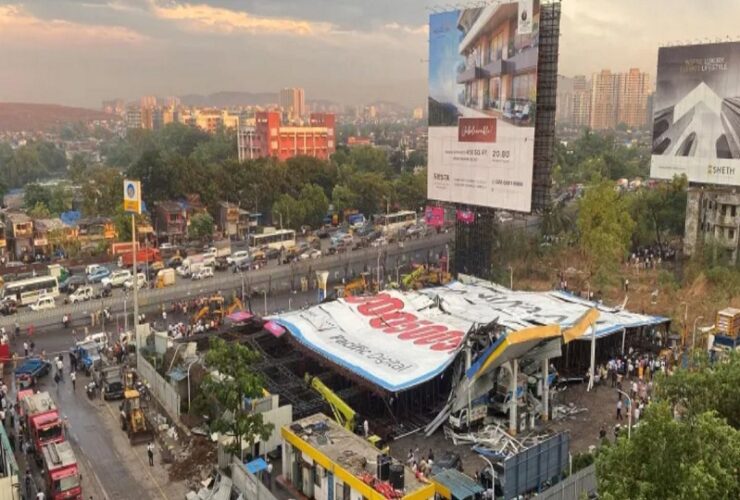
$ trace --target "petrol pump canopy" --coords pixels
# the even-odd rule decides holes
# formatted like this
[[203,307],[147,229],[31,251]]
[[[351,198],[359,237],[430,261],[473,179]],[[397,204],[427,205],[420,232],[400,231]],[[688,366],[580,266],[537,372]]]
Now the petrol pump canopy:
[[[271,318],[276,323],[286,328],[292,338],[321,357],[389,392],[401,392],[426,382],[441,374],[452,362],[461,348],[465,336],[474,326],[488,324],[496,319],[507,331],[497,342],[496,356],[521,355],[545,342],[553,340],[578,322],[590,310],[596,308],[600,312],[594,326],[597,337],[640,326],[656,325],[668,321],[664,318],[636,314],[600,305],[558,292],[517,292],[482,280],[463,278],[465,282],[454,282],[445,286],[407,292],[387,291],[373,296],[345,298]],[[590,338],[589,332],[578,339]]]

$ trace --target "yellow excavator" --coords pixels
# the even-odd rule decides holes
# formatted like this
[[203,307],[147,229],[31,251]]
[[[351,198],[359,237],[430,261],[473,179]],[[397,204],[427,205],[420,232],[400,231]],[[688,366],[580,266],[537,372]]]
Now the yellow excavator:
[[[328,404],[332,411],[335,421],[346,429],[356,433],[363,433],[362,429],[357,427],[363,425],[357,421],[357,414],[350,406],[328,387],[317,377],[313,377],[306,373],[304,378],[307,384],[321,395]],[[382,453],[389,454],[390,448],[384,442],[380,436],[374,435],[370,435],[366,439],[377,448]]]
[[422,265],[419,265],[409,274],[403,276],[401,280],[404,288],[416,290],[422,288],[430,286],[443,285],[449,283],[451,280],[451,274],[435,267],[426,267]]
[[124,400],[120,407],[121,416],[121,424],[122,430],[126,431],[131,444],[134,445],[149,442],[153,439],[153,433],[148,423],[140,404],[140,395],[138,391],[134,389],[127,389],[124,393]]
[[338,295],[342,297],[346,297],[360,295],[367,293],[377,293],[378,290],[376,281],[374,280],[369,272],[363,272],[357,277],[342,287],[336,287],[342,291]]
[[223,318],[235,312],[244,310],[244,306],[242,302],[238,297],[234,296],[232,302],[228,307],[224,307],[225,301],[224,297],[220,295],[213,295],[208,299],[208,303],[201,308],[191,319],[192,324],[197,324],[200,320],[205,319],[209,321],[213,320],[219,325],[223,322]]

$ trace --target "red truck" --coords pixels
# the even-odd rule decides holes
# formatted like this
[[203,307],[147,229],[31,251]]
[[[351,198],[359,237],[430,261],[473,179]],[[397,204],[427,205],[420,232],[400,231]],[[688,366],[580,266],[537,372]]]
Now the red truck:
[[24,397],[21,401],[22,409],[25,421],[25,431],[26,439],[31,441],[33,445],[33,450],[36,455],[37,461],[42,459],[42,449],[44,445],[51,443],[58,443],[64,441],[63,424],[55,404],[48,392],[41,392]]
[[111,256],[115,257],[127,253],[131,253],[134,246],[137,250],[141,247],[137,241],[135,245],[131,242],[115,242],[117,243],[112,243],[109,252]]
[[81,477],[74,452],[69,442],[51,443],[43,446],[43,467],[42,472],[44,479],[47,499],[56,500],[82,499]]
[[[147,248],[138,249],[136,256],[137,265],[146,263],[151,264],[160,260],[161,258],[159,250],[154,248]],[[128,252],[120,254],[118,261],[119,267],[129,267],[133,266],[133,252],[129,251]]]

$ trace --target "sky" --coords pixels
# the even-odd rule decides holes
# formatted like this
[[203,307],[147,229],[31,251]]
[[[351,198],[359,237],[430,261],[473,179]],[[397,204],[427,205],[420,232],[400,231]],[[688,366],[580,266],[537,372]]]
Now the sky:
[[[327,99],[355,105],[384,99],[410,106],[423,106],[427,97],[428,19],[431,9],[444,4],[423,0],[0,0],[0,102],[44,102],[99,108],[103,99],[119,97],[132,101],[142,95],[206,94],[219,91],[275,92],[285,86],[305,87],[307,99]],[[740,40],[740,1],[728,0],[563,0],[559,73],[566,75],[590,74],[604,67],[617,71],[636,67],[655,75],[658,45],[730,37]]]

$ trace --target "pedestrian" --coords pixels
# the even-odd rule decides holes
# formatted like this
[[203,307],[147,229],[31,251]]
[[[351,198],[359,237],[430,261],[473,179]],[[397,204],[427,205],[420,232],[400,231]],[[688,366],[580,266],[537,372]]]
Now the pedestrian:
[[430,462],[434,460],[434,456],[433,451],[430,447],[428,455],[428,459]]
[[29,351],[29,346],[27,341],[24,341],[23,345],[24,351],[24,357],[28,357]]
[[599,431],[599,440],[602,441],[606,438],[607,432],[605,427],[604,424],[602,424]]
[[45,500],[45,494],[42,492],[44,491],[39,491],[36,496],[36,500]]
[[367,438],[369,437],[369,424],[367,419],[365,419],[363,423],[364,437]]
[[268,459],[266,473],[267,471],[267,486],[271,491],[272,489],[272,480],[273,466],[272,462]]
[[59,376],[59,379],[63,381],[63,370],[64,366],[63,362],[59,357],[56,361],[57,372]]
[[[33,356],[35,349],[35,343],[32,339],[29,344],[30,348],[30,352]],[[29,330],[32,331],[33,327],[32,325],[30,328],[29,326]]]
[[620,398],[617,403],[616,410],[616,419],[619,420],[623,420],[622,411],[622,402],[621,398]]
[[629,291],[629,279],[625,278],[624,283],[624,289],[625,293],[628,293]]
[[153,442],[150,442],[147,446],[147,452],[149,463],[149,464],[152,468],[154,465],[154,447]]
[[24,481],[27,494],[27,498],[30,498],[31,494],[31,485],[33,480],[32,477],[30,469],[26,469]]
[[75,371],[71,371],[70,375],[70,379],[73,387],[73,393],[76,389],[76,373]]

